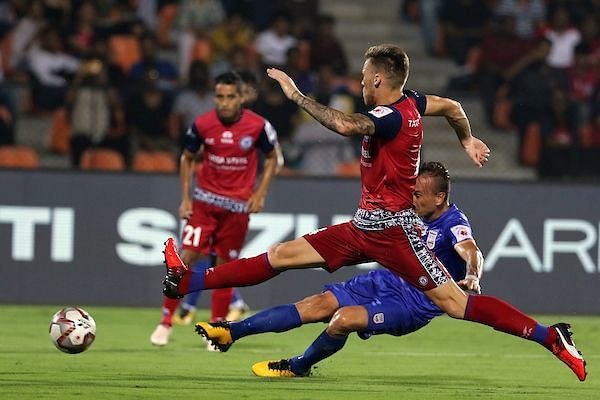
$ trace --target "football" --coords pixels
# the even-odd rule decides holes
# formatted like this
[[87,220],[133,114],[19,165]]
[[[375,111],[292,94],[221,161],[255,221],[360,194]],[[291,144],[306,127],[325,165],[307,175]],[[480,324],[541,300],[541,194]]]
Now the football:
[[77,307],[65,307],[54,314],[49,327],[49,334],[50,338],[54,344],[60,351],[71,354],[81,353],[90,347],[95,340],[96,332],[96,324],[93,318],[84,309]]

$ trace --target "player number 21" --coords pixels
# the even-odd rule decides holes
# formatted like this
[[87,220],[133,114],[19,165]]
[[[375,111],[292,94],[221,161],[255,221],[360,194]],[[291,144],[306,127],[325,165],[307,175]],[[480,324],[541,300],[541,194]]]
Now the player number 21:
[[187,224],[184,228],[183,237],[183,245],[197,247],[199,246],[201,231],[201,227],[194,227]]

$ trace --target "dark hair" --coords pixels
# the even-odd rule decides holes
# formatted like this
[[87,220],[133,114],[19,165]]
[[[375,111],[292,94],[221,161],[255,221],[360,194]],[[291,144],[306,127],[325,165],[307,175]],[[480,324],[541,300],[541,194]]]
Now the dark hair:
[[238,93],[242,93],[242,84],[243,82],[241,77],[237,73],[232,71],[228,71],[219,75],[215,78],[215,85],[219,84],[232,85],[236,85]]
[[442,192],[446,194],[446,200],[448,200],[450,191],[451,181],[449,173],[445,166],[439,162],[435,161],[427,162],[421,164],[419,170],[418,176],[426,175],[430,177],[435,178],[437,184],[436,193]]
[[405,83],[409,73],[409,59],[406,53],[398,46],[390,44],[382,44],[380,45],[372,46],[365,52],[365,59],[370,59],[377,69],[385,71],[393,86],[394,87],[401,87]]

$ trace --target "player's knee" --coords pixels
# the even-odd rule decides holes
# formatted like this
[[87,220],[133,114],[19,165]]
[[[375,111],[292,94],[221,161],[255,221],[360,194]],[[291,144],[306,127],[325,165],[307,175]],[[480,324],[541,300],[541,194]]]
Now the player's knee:
[[300,301],[295,304],[300,315],[302,322],[306,323],[331,320],[330,319],[337,308],[337,306],[332,305],[325,293],[310,296]]
[[349,334],[353,331],[353,322],[352,313],[347,310],[343,308],[337,310],[334,314],[330,321],[327,329],[327,333],[331,336],[345,336]]
[[293,245],[289,242],[285,242],[283,243],[278,243],[270,247],[268,251],[268,255],[269,261],[272,267],[277,270],[285,269],[293,263],[293,259],[296,255],[294,251]]

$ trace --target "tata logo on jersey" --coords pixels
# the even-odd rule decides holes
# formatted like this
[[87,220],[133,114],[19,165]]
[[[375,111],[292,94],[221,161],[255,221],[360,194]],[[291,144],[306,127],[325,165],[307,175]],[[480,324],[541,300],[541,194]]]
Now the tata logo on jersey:
[[233,137],[233,133],[230,131],[225,131],[222,133],[221,142],[221,143],[228,144],[233,144],[234,142]]

